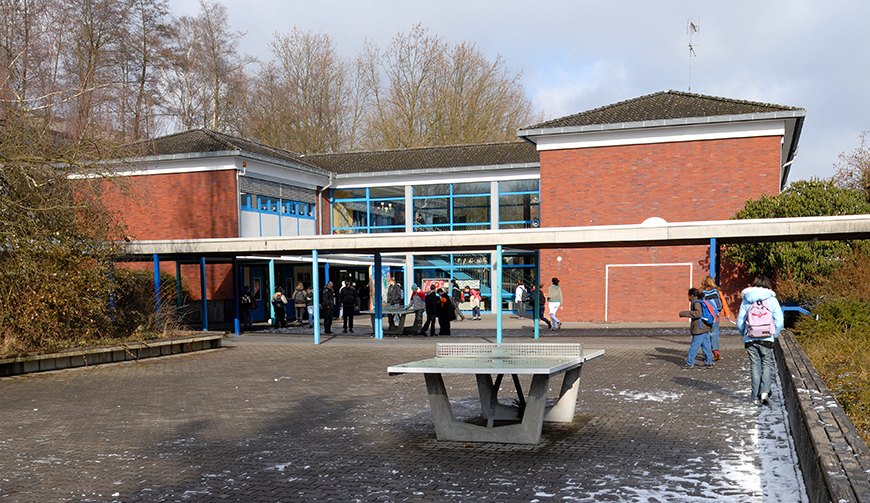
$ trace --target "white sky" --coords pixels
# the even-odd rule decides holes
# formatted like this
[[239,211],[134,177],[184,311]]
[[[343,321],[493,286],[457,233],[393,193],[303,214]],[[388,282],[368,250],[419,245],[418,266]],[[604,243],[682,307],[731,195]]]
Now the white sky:
[[[679,0],[564,0],[539,2],[506,0],[416,2],[404,0],[220,0],[228,9],[232,29],[246,33],[239,50],[265,61],[269,59],[268,43],[276,32],[288,33],[292,28],[329,34],[342,54],[355,57],[367,37],[384,49],[398,32],[408,32],[417,22],[450,42],[472,41],[491,58],[501,54],[510,68],[523,71],[523,84],[533,104],[550,119],[669,89],[716,96],[805,108],[807,115],[790,181],[831,176],[839,153],[857,149],[861,131],[870,130],[870,94],[867,90],[870,74],[870,38],[865,34],[870,17],[870,3],[857,0],[733,0],[726,2]],[[195,15],[199,10],[199,0],[169,0],[174,16]],[[689,58],[687,25],[690,18],[700,21],[700,31],[691,38],[697,57]]]

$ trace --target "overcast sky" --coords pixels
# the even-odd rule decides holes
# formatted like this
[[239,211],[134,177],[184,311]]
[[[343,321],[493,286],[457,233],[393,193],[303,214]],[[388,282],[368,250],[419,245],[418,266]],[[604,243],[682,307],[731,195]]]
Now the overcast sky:
[[[587,1],[446,0],[422,2],[410,0],[304,0],[220,0],[228,9],[232,29],[246,33],[239,50],[265,61],[269,59],[268,43],[276,32],[287,33],[293,28],[330,34],[340,52],[355,57],[367,37],[384,49],[396,34],[409,31],[417,22],[450,42],[472,41],[492,59],[501,54],[509,67],[523,72],[523,86],[535,106],[548,118],[559,117],[664,90],[674,90],[804,108],[807,114],[790,180],[832,176],[838,154],[858,148],[860,132],[870,129],[870,36],[866,35],[870,16],[870,2],[835,0],[734,0],[723,2],[679,0]],[[169,0],[174,17],[199,13],[199,0]],[[688,20],[699,20],[700,31],[691,37],[696,57],[689,58]]]

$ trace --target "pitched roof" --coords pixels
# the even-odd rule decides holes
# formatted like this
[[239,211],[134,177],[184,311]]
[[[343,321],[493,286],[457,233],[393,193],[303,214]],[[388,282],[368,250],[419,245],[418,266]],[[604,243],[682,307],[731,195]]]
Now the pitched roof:
[[520,130],[557,128],[645,121],[762,113],[803,110],[799,108],[709,96],[670,90],[655,93],[544,122],[523,128]]
[[424,147],[390,150],[308,155],[303,158],[324,169],[341,174],[446,168],[459,167],[535,163],[539,163],[539,155],[535,146],[524,141],[445,146]]
[[206,129],[193,129],[140,142],[137,146],[144,150],[143,155],[170,155],[226,151],[230,150],[242,151],[311,167],[316,167],[295,152],[273,147],[242,138]]

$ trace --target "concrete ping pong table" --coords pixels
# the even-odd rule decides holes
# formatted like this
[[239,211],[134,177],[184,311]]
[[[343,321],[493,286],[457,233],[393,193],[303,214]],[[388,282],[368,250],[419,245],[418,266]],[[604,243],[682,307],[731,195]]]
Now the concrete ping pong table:
[[[603,355],[605,350],[584,350],[581,343],[537,343],[503,344],[437,343],[436,357],[388,367],[389,374],[420,373],[424,375],[438,440],[530,444],[539,443],[544,421],[557,422],[569,422],[573,420],[578,394],[580,373],[583,363]],[[455,419],[441,374],[475,374],[483,416],[487,421],[486,426],[471,424]],[[512,406],[498,402],[498,392],[504,374],[511,374],[517,393],[517,400]],[[564,372],[564,377],[558,397],[553,405],[547,405],[547,394],[550,378]],[[528,395],[524,397],[518,377],[520,374],[533,375]],[[494,421],[512,422],[497,426]],[[495,382],[491,379],[493,374],[497,375]]]

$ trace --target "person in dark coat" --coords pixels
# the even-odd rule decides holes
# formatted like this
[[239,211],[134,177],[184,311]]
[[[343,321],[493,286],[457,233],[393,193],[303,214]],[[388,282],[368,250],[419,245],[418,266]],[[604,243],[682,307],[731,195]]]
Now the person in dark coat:
[[334,316],[335,296],[333,289],[333,282],[329,281],[321,293],[320,300],[320,308],[323,319],[324,327],[324,333],[328,334],[332,333],[331,328]]
[[[440,308],[440,296],[437,294],[436,287],[433,283],[430,287],[430,290],[425,297],[426,321],[421,330],[419,335],[424,335],[435,336],[435,320],[437,319]],[[429,334],[427,334],[427,330],[430,330]]]
[[447,336],[451,335],[450,328],[450,322],[456,319],[456,312],[449,293],[439,289],[440,301],[441,304],[438,317],[439,319],[440,328],[439,335],[443,336]]
[[353,334],[353,321],[354,311],[358,302],[359,298],[355,288],[351,285],[349,279],[339,293],[339,297],[342,304],[343,314],[343,333],[347,333],[349,331]]
[[463,292],[455,279],[451,279],[452,289],[452,304],[454,308],[454,313],[453,320],[459,319],[459,321],[464,321],[465,317],[460,308],[460,304],[465,301]]

